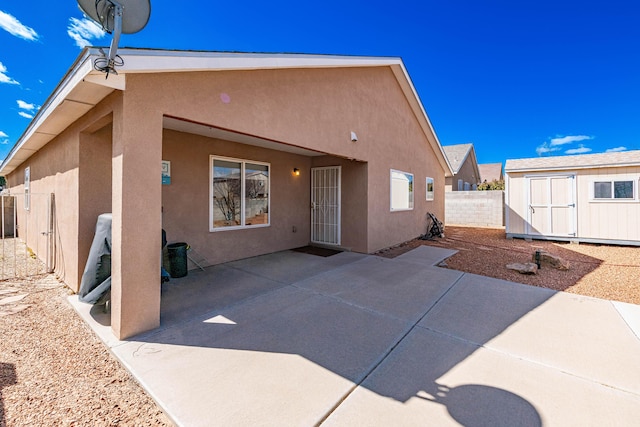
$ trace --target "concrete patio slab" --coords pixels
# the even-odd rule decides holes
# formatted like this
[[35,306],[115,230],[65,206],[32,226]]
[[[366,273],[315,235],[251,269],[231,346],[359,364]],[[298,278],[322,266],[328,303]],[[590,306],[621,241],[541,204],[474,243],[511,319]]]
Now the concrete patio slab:
[[210,322],[200,320],[176,325],[111,349],[136,376],[146,389],[153,390],[173,417],[185,425],[274,425],[315,425],[344,396],[375,367],[412,325],[367,310],[359,309],[331,298],[293,287],[287,286],[214,314]]
[[619,304],[433,267],[443,252],[420,249],[395,260],[346,252],[326,258],[289,251],[221,265],[170,283],[162,288],[162,327],[123,342],[111,336],[105,314],[70,297],[69,301],[177,425],[536,425],[630,425],[640,419],[640,365],[640,340],[631,329],[637,310]]
[[262,277],[225,265],[217,265],[203,270],[191,270],[185,278],[172,278],[169,282],[162,285],[161,314],[161,326],[167,325],[197,316],[218,309],[228,306],[284,286],[281,282]]
[[394,351],[326,420],[325,426],[369,425],[506,426],[630,425],[640,418],[640,396],[627,393],[532,362],[520,359],[511,355],[479,347],[472,343],[417,327]]
[[640,342],[610,301],[501,281],[467,273],[430,313],[421,321],[420,326],[458,337],[524,359],[547,365],[579,377],[590,379],[615,388],[640,394],[640,372],[638,361],[640,354]]
[[328,257],[323,257],[292,251],[284,251],[266,255],[239,260],[225,264],[226,266],[234,268],[262,277],[285,284],[290,284],[313,276],[334,268],[359,260],[367,255],[351,252],[344,252]]
[[416,322],[462,276],[460,272],[433,267],[426,267],[420,263],[406,262],[378,257],[369,257],[294,284],[295,286],[332,296],[340,300],[359,307],[368,309],[400,319]]
[[437,265],[446,259],[458,252],[459,251],[450,249],[433,247],[433,246],[422,245],[414,249],[398,256],[394,259],[410,262],[418,263],[424,265],[433,266]]

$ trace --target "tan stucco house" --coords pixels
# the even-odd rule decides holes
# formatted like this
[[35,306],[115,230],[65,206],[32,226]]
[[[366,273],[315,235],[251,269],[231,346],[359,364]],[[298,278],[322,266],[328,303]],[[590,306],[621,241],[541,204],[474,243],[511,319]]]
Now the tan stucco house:
[[46,224],[35,224],[35,196],[45,194],[52,213],[39,220],[54,223],[52,240],[39,233],[30,234],[30,247],[49,248],[54,252],[56,273],[77,292],[99,214],[112,211],[112,330],[121,339],[158,326],[160,313],[160,266],[161,230],[165,228],[169,241],[188,242],[210,265],[302,246],[312,243],[368,253],[415,238],[426,231],[427,211],[443,218],[445,177],[452,171],[401,59],[393,58],[281,54],[256,54],[119,49],[125,64],[109,76],[94,70],[93,62],[102,55],[97,48],[85,48],[1,165],[0,175],[6,175],[12,194],[26,194],[17,221],[33,230]]
[[453,171],[453,175],[446,177],[445,186],[445,191],[472,191],[477,189],[477,186],[480,182],[480,173],[474,147],[472,143],[462,144],[443,146],[444,151],[448,161]]
[[478,164],[478,168],[480,176],[479,183],[490,183],[494,181],[500,181],[504,180],[502,163],[492,163],[488,164]]
[[638,193],[640,182],[640,150],[620,152],[507,160],[505,165],[506,217],[506,233],[508,237],[516,237],[640,246],[640,199]]

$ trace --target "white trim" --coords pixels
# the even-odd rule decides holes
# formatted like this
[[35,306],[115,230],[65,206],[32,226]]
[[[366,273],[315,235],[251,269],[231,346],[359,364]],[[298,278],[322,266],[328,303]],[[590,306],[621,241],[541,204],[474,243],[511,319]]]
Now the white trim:
[[[428,201],[434,201],[435,199],[435,183],[434,178],[430,177],[426,177],[425,180],[425,200]],[[428,191],[429,185],[431,183],[432,191]]]
[[560,237],[558,236],[572,237],[576,237],[578,233],[577,226],[577,197],[576,184],[577,178],[575,173],[552,173],[550,174],[530,174],[524,176],[525,193],[525,209],[526,213],[525,226],[525,234],[534,236],[539,235],[544,236],[543,232],[536,233],[532,233],[532,208],[536,208],[531,204],[530,179],[540,179],[545,178],[547,182],[546,185],[547,196],[551,194],[551,178],[560,178],[565,177],[571,179],[572,183],[568,189],[568,194],[573,206],[569,205],[552,205],[550,200],[545,206],[549,208],[548,216],[547,220],[549,225],[552,226],[552,207],[567,207],[572,208],[570,231],[569,236],[559,235],[552,232],[549,236]]
[[[415,202],[415,178],[413,173],[403,171],[394,169],[390,169],[390,186],[389,190],[390,202],[390,212],[409,211],[414,210]],[[393,203],[393,179],[394,172],[398,174],[407,175],[411,175],[411,190],[408,194],[409,198],[408,203],[411,206],[407,208],[394,208]]]
[[30,211],[31,190],[30,187],[31,179],[30,166],[26,166],[24,170],[24,210],[29,211]]
[[[589,182],[589,203],[632,203],[638,201],[638,179],[628,178],[610,178],[592,177]],[[632,182],[633,189],[632,187],[633,195],[631,198],[615,198],[614,183],[617,182],[626,182],[624,181]],[[612,198],[595,198],[595,191],[594,184],[597,182],[609,182],[611,185],[611,190]]]
[[504,196],[505,198],[504,213],[505,229],[508,234],[510,227],[510,219],[509,221],[510,216],[509,211],[510,213],[510,195],[509,191],[510,185],[510,176],[506,173],[504,173],[503,177],[504,179],[505,189]]
[[[311,188],[311,198],[310,241],[313,243],[325,245],[337,246],[341,245],[341,181],[342,177],[341,166],[327,166],[325,167],[317,167],[311,168],[311,178],[310,182]],[[327,171],[332,170],[336,171],[336,189],[335,198],[337,205],[337,210],[335,213],[334,224],[336,227],[334,239],[330,240],[326,238],[326,232],[316,233],[315,227],[318,216],[317,217],[316,195],[315,188],[317,184],[316,181],[317,171]],[[321,219],[326,223],[326,216]],[[320,239],[319,237],[324,237],[324,239]],[[317,235],[322,233],[322,236]]]
[[[219,232],[235,230],[241,230],[266,227],[270,227],[271,203],[270,199],[271,195],[271,164],[266,162],[256,161],[248,159],[240,159],[214,155],[210,155],[209,170],[209,232]],[[213,184],[214,176],[214,172],[213,168],[215,160],[219,160],[240,163],[240,169],[241,191],[240,225],[224,227],[214,227],[214,217],[213,213],[215,209],[214,202],[214,189]],[[268,208],[267,219],[267,224],[244,225],[246,221],[245,202],[246,196],[245,192],[246,186],[246,163],[267,166],[269,174],[267,204]]]

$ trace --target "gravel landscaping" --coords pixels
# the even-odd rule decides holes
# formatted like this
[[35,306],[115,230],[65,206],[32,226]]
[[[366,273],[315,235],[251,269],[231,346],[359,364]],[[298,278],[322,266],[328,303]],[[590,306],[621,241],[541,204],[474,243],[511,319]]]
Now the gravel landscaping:
[[[432,240],[416,240],[379,252],[378,255],[392,258],[421,245],[429,245],[458,250],[459,252],[445,261],[446,267],[457,270],[516,282],[605,299],[636,304],[640,304],[640,247],[562,243],[538,240],[506,239],[505,229],[460,227],[446,226],[445,237]],[[543,250],[560,257],[569,262],[570,268],[565,271],[543,267],[534,275],[524,275],[506,268],[506,264],[531,262],[535,250]]]
[[116,360],[76,314],[65,299],[71,292],[52,275],[40,275],[28,279],[0,281],[0,426],[117,426],[165,426],[173,424],[122,366]]

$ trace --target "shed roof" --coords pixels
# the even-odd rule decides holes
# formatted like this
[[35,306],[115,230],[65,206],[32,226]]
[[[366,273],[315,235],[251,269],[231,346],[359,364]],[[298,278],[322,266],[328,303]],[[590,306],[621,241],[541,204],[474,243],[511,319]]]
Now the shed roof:
[[640,150],[633,151],[613,152],[607,153],[574,155],[568,156],[556,156],[506,160],[505,172],[517,172],[536,171],[555,170],[578,169],[588,169],[608,167],[613,167],[636,166],[640,165]]
[[79,56],[13,147],[0,166],[0,174],[9,174],[24,161],[44,146],[115,90],[126,91],[127,74],[205,71],[304,68],[375,67],[390,67],[446,175],[451,177],[452,169],[401,58],[325,55],[249,53],[198,51],[184,51],[149,49],[119,49],[118,54],[125,60],[123,66],[118,68],[118,74],[110,74],[106,80],[103,73],[94,70],[93,61],[104,56],[100,48],[85,47]]
[[471,152],[473,148],[473,143],[466,143],[468,144],[463,144],[443,146],[444,151],[451,166],[454,174],[458,173],[460,169]]
[[479,164],[478,168],[480,172],[480,181],[483,182],[486,180],[488,182],[497,181],[502,179],[502,163],[492,163],[490,164]]

